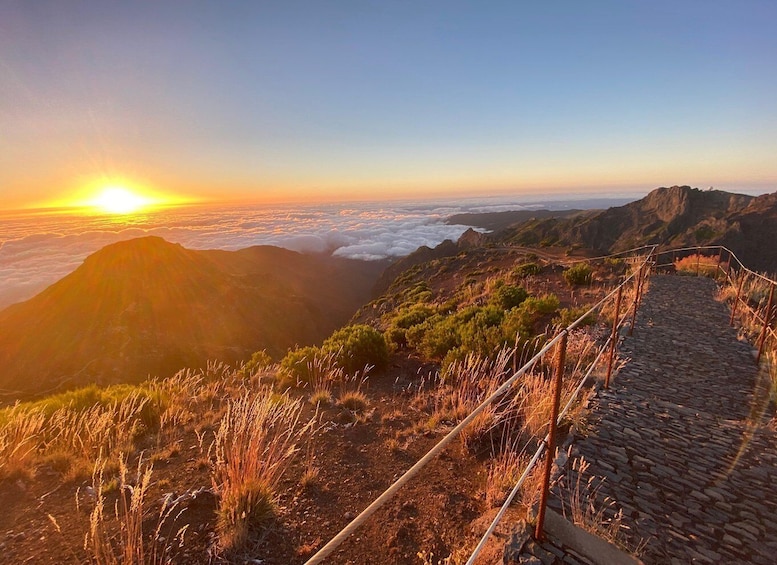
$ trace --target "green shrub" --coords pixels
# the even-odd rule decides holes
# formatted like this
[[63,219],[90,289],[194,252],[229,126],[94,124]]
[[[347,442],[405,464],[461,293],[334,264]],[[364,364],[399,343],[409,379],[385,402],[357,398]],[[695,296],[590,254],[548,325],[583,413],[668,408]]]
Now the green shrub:
[[502,324],[502,330],[505,338],[508,342],[514,339],[517,333],[521,338],[527,339],[533,336],[535,332],[535,326],[543,317],[555,313],[560,304],[559,299],[553,294],[547,294],[540,297],[529,297],[518,307],[511,310],[506,313]]
[[390,345],[395,348],[402,348],[407,346],[407,330],[422,323],[435,313],[435,308],[426,304],[413,304],[415,305],[402,307],[393,317],[388,316],[389,326],[385,333],[385,338]]
[[444,316],[436,315],[425,322],[409,329],[407,333],[408,344],[415,348],[425,357],[432,360],[442,360],[449,351],[461,344],[461,339],[457,330],[454,316]]
[[265,369],[272,364],[272,359],[266,351],[267,350],[261,350],[253,353],[250,359],[242,368],[243,375],[250,375],[259,370]]
[[694,235],[697,242],[705,242],[711,239],[717,235],[715,229],[708,225],[703,225],[695,230]]
[[405,303],[420,303],[429,302],[432,297],[432,293],[431,289],[426,281],[420,281],[401,293]]
[[389,355],[385,338],[381,332],[367,325],[352,325],[339,329],[323,342],[322,349],[325,353],[333,353],[338,364],[349,373],[364,369],[365,366],[370,365],[378,369],[384,368],[387,364]]
[[461,328],[460,334],[461,344],[460,348],[464,354],[474,353],[482,357],[490,357],[504,345],[506,340],[502,330],[501,325],[486,325],[482,323],[478,323],[477,317],[468,324]]
[[[587,312],[588,308],[583,306],[584,307],[566,308],[560,309],[558,316],[554,318],[553,323],[561,327],[567,327],[581,316]],[[591,325],[596,323],[597,317],[596,313],[590,313],[581,322],[580,326]]]
[[563,277],[570,286],[589,285],[592,281],[592,270],[590,266],[584,263],[578,263],[567,269],[563,273]]
[[280,363],[280,368],[282,373],[297,382],[309,383],[312,378],[312,366],[317,356],[322,356],[322,352],[318,347],[306,346],[308,347],[297,348],[290,350]]
[[[18,406],[25,410],[40,410],[48,419],[57,409],[66,408],[74,412],[82,412],[92,408],[96,405],[106,407],[120,403],[130,396],[135,395],[147,401],[140,413],[141,420],[149,429],[158,426],[159,415],[166,409],[169,404],[170,400],[164,392],[147,383],[137,385],[125,384],[119,384],[103,387],[94,384],[49,396],[37,401],[22,403]],[[0,410],[0,424],[5,420],[5,414],[10,408]]]
[[538,264],[534,262],[530,262],[515,267],[512,271],[515,276],[519,278],[523,278],[527,276],[536,275],[542,271],[542,267]]
[[489,302],[505,310],[508,310],[519,305],[528,297],[528,293],[523,287],[511,285],[503,285],[496,289],[496,290],[492,295]]
[[407,329],[423,322],[435,313],[435,309],[427,304],[416,304],[416,305],[401,308],[391,322],[392,325],[399,328]]
[[560,302],[558,298],[555,294],[546,294],[540,297],[529,297],[521,306],[541,314],[545,315],[554,313],[560,307]]

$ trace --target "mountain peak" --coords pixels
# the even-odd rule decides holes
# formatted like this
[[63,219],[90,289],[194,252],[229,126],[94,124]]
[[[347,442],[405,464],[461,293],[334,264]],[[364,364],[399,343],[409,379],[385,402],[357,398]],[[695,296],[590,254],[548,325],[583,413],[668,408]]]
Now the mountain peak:
[[234,252],[190,250],[157,237],[151,236],[111,244],[92,254],[76,270],[31,299],[0,311],[0,388],[33,393],[58,386],[143,380],[148,374],[166,376],[185,366],[196,367],[213,358],[231,362],[246,358],[253,352],[264,348],[274,356],[294,345],[318,342],[344,322],[369,298],[369,292],[381,265],[330,257],[304,256],[294,252],[270,247],[256,247]]

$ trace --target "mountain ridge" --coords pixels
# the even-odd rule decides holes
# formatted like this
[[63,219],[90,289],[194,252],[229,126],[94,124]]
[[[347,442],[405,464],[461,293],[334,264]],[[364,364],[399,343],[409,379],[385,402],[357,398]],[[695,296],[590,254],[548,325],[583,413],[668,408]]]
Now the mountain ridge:
[[367,300],[382,265],[326,256],[303,255],[296,252],[269,246],[255,246],[238,251],[190,250],[157,237],[150,236],[112,244],[91,255],[75,271],[27,301],[9,306],[0,313],[0,388],[26,392],[48,389],[64,382],[70,384],[137,382],[151,375],[166,376],[182,368],[201,366],[208,358],[236,362],[261,349],[280,356],[288,347],[318,342],[342,324]]
[[770,250],[777,236],[777,193],[763,195],[759,197],[716,190],[702,190],[688,186],[658,187],[641,199],[622,206],[580,214],[567,218],[538,218],[519,223],[503,230],[496,235],[495,241],[501,244],[532,246],[571,246],[585,248],[596,254],[612,253],[650,244],[656,244],[665,248],[704,245],[725,245],[732,249],[746,265],[759,270],[777,270],[777,251]]

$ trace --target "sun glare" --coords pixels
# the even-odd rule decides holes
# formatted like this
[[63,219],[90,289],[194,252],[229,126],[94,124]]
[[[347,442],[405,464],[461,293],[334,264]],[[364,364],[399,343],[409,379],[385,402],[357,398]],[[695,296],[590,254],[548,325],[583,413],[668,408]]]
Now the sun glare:
[[151,204],[152,200],[136,193],[127,188],[120,186],[110,186],[103,189],[90,203],[90,205],[106,213],[117,214],[129,214],[138,211],[138,210]]

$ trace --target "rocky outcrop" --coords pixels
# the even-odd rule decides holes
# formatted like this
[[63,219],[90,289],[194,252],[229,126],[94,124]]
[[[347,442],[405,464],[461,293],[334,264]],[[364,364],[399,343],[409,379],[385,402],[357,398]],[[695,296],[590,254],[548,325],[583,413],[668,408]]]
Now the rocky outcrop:
[[773,242],[777,240],[777,193],[757,197],[714,190],[702,190],[685,186],[657,188],[640,200],[621,206],[568,218],[534,219],[504,231],[499,237],[501,242],[522,245],[552,245],[581,246],[600,254],[611,253],[650,244],[668,247],[723,244],[732,249],[745,264],[761,270],[777,271],[777,247]]

